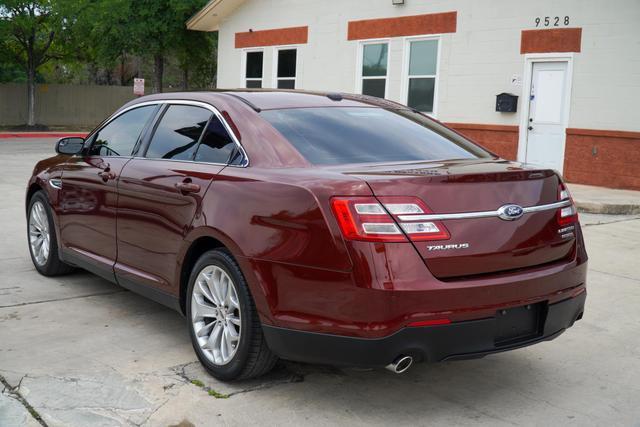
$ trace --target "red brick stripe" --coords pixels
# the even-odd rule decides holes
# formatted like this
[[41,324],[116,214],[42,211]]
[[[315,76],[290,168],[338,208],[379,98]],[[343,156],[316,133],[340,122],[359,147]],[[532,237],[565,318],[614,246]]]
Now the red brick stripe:
[[565,150],[564,176],[570,182],[614,188],[640,190],[640,132],[582,129],[574,129],[570,128],[566,131],[567,135]]
[[566,128],[566,134],[570,135],[593,136],[598,137],[620,138],[627,139],[640,139],[640,132],[628,131],[606,130],[583,129],[575,128]]
[[235,34],[235,48],[241,48],[283,45],[300,44],[306,44],[308,41],[308,26],[295,27],[243,32]]
[[517,156],[519,128],[513,125],[479,124],[469,123],[444,123],[449,127],[501,157],[511,160],[515,160]]
[[581,52],[581,40],[582,28],[560,28],[558,29],[524,30],[521,33],[521,54],[530,53],[570,52]]
[[450,33],[456,32],[457,22],[457,12],[446,12],[431,14],[408,16],[393,18],[373,19],[354,21],[348,22],[348,40],[355,40],[420,35]]

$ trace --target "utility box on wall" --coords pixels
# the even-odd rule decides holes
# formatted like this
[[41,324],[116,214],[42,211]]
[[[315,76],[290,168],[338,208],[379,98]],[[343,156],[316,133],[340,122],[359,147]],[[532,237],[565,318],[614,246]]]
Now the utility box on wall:
[[517,112],[517,108],[518,96],[508,93],[501,93],[496,96],[496,112]]

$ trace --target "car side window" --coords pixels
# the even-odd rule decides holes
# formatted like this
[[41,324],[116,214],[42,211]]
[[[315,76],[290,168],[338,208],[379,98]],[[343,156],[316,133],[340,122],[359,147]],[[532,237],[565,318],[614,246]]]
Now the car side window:
[[93,138],[90,150],[88,155],[111,156],[130,156],[146,124],[156,109],[156,105],[149,105],[130,110],[117,117],[97,132]]
[[199,145],[195,158],[196,161],[224,164],[229,162],[231,155],[235,148],[235,143],[218,117],[214,115],[208,124],[204,135]]
[[146,153],[146,157],[151,158],[182,160],[192,160],[197,148],[198,142],[212,114],[210,110],[200,107],[188,105],[179,105],[175,104],[168,107],[157,126]]

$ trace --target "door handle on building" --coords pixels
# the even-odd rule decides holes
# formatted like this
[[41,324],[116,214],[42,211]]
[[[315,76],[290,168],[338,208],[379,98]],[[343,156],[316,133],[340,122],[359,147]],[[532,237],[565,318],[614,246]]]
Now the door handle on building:
[[528,126],[528,130],[530,131],[534,129],[533,128],[532,126]]

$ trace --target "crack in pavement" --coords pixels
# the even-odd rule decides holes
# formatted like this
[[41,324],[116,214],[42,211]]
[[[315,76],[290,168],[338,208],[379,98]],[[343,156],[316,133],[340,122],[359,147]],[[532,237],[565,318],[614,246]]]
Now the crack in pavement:
[[121,289],[113,291],[96,293],[84,295],[75,296],[63,298],[42,300],[37,301],[20,303],[8,305],[0,305],[0,309],[4,308],[8,308],[39,304],[51,302],[64,301],[76,299],[86,298],[96,296],[102,296],[111,295],[123,292],[129,292],[125,289]]
[[[115,424],[135,426],[141,424],[141,420],[147,419],[149,411],[156,412],[158,401],[153,402],[153,398],[148,398],[130,383],[123,383],[121,377],[103,376],[99,378],[44,374],[39,375],[23,374],[17,387],[11,388],[14,392],[19,393],[22,382],[28,383],[29,397],[33,393],[34,404],[41,413],[56,420],[54,423],[61,422],[57,417],[62,415],[62,419],[68,416],[95,416],[110,420]],[[50,396],[48,391],[56,389],[56,397]],[[177,381],[175,373],[172,380]]]
[[138,423],[133,423],[138,427],[140,427],[146,424],[152,416],[156,413],[172,399],[168,398],[167,399],[155,408],[142,422]]
[[0,375],[0,383],[2,383],[4,387],[3,390],[3,394],[6,390],[8,396],[20,402],[29,413],[37,422],[44,427],[49,427],[37,411],[29,403],[22,395],[19,390],[23,380],[26,375],[22,377],[16,387],[12,387],[4,377],[5,376]]
[[228,393],[220,393],[197,378],[193,378],[187,374],[186,369],[190,366],[195,364],[200,365],[200,362],[192,362],[177,366],[171,369],[186,383],[192,384],[202,389],[210,395],[216,398],[229,398],[239,394],[247,393],[271,388],[279,385],[304,382],[306,374],[295,372],[285,367],[283,376],[271,379],[263,377],[264,382],[247,386]]
[[593,271],[602,274],[609,275],[615,277],[621,278],[638,282],[640,282],[640,279],[624,275],[608,272],[590,268],[589,271]]

